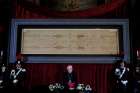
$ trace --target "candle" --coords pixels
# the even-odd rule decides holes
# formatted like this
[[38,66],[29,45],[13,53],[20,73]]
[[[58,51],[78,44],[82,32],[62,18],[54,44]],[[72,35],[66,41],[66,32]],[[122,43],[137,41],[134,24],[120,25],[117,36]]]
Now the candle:
[[137,57],[139,57],[139,51],[137,49]]
[[1,55],[0,56],[3,56],[3,51],[1,51]]

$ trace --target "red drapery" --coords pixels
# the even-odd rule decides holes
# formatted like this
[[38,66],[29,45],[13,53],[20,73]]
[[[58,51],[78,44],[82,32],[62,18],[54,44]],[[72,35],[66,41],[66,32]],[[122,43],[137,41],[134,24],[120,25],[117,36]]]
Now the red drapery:
[[128,6],[128,0],[112,0],[112,3],[107,4],[99,6],[100,7],[95,8],[95,7],[93,8],[81,11],[67,12],[50,11],[46,8],[48,7],[33,8],[29,6],[28,7],[24,5],[16,4],[16,18],[91,18],[89,17],[98,18],[126,18],[128,17],[128,13],[127,6],[128,8],[127,4]]
[[41,19],[45,19],[48,18],[48,15],[44,15],[40,14],[37,12],[36,12],[26,9],[23,7],[19,5],[16,5],[16,16],[15,14],[16,18],[27,19],[36,19],[34,18],[39,19],[37,18]]
[[[92,87],[96,92],[97,93],[110,93],[111,90],[110,79],[112,68],[112,64],[72,64],[76,73],[78,80],[79,83],[90,84]],[[51,83],[61,82],[62,81],[63,71],[64,73],[66,66],[69,64],[25,64],[25,66],[27,70],[27,79],[25,81],[25,86],[31,89],[33,86],[46,85],[50,84]]]

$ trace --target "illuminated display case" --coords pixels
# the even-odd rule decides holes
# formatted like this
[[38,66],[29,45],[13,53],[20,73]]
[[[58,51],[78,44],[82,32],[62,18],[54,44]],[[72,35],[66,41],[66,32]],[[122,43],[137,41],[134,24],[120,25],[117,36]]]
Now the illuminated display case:
[[9,41],[9,62],[12,63],[16,61],[16,53],[20,53],[27,57],[27,64],[28,62],[35,63],[69,63],[112,63],[122,58],[119,54],[123,52],[123,57],[126,62],[130,62],[130,51],[129,30],[129,23],[127,19],[73,19],[22,19],[13,19],[12,22],[12,26]]

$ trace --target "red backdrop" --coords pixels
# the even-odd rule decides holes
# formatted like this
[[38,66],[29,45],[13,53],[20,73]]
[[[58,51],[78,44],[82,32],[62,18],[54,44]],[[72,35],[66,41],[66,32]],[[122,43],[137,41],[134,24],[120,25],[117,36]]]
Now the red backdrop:
[[[110,83],[110,79],[112,68],[112,64],[72,64],[76,73],[78,80],[79,83],[90,84],[94,90],[96,90],[97,93],[110,93],[111,87]],[[46,85],[51,84],[49,83],[61,82],[62,80],[63,72],[64,72],[67,65],[68,64],[25,64],[25,66],[27,70],[27,78],[25,82],[25,86],[31,89],[33,86]]]

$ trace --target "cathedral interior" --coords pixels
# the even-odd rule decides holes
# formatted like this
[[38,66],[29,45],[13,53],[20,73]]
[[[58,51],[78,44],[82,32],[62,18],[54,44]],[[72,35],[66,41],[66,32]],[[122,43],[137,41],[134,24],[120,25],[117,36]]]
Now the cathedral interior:
[[[8,93],[12,91],[27,93],[39,93],[45,91],[46,93],[140,93],[140,42],[138,23],[139,16],[138,12],[139,0],[0,0],[0,69],[1,67],[0,75],[0,92],[2,91]],[[63,74],[63,72],[68,71],[69,74],[69,68],[74,69],[75,74],[70,74],[71,76]],[[73,83],[68,84],[69,89],[67,91],[67,85],[64,83],[68,80]],[[1,74],[3,71],[3,65],[6,69],[5,74]],[[16,84],[11,83],[11,80],[16,80],[12,82],[20,81]],[[119,82],[124,81],[122,84],[126,85],[126,86],[121,86]],[[125,70],[121,71],[121,66],[125,67]],[[71,87],[78,87],[71,91]],[[115,65],[119,63],[120,68]],[[126,92],[126,88],[131,89]],[[117,88],[113,87],[118,84]],[[15,69],[19,69],[17,73]],[[80,86],[79,91],[77,88]],[[129,82],[127,86],[127,80]],[[118,91],[113,91],[115,89]],[[13,78],[10,77],[13,75]]]

